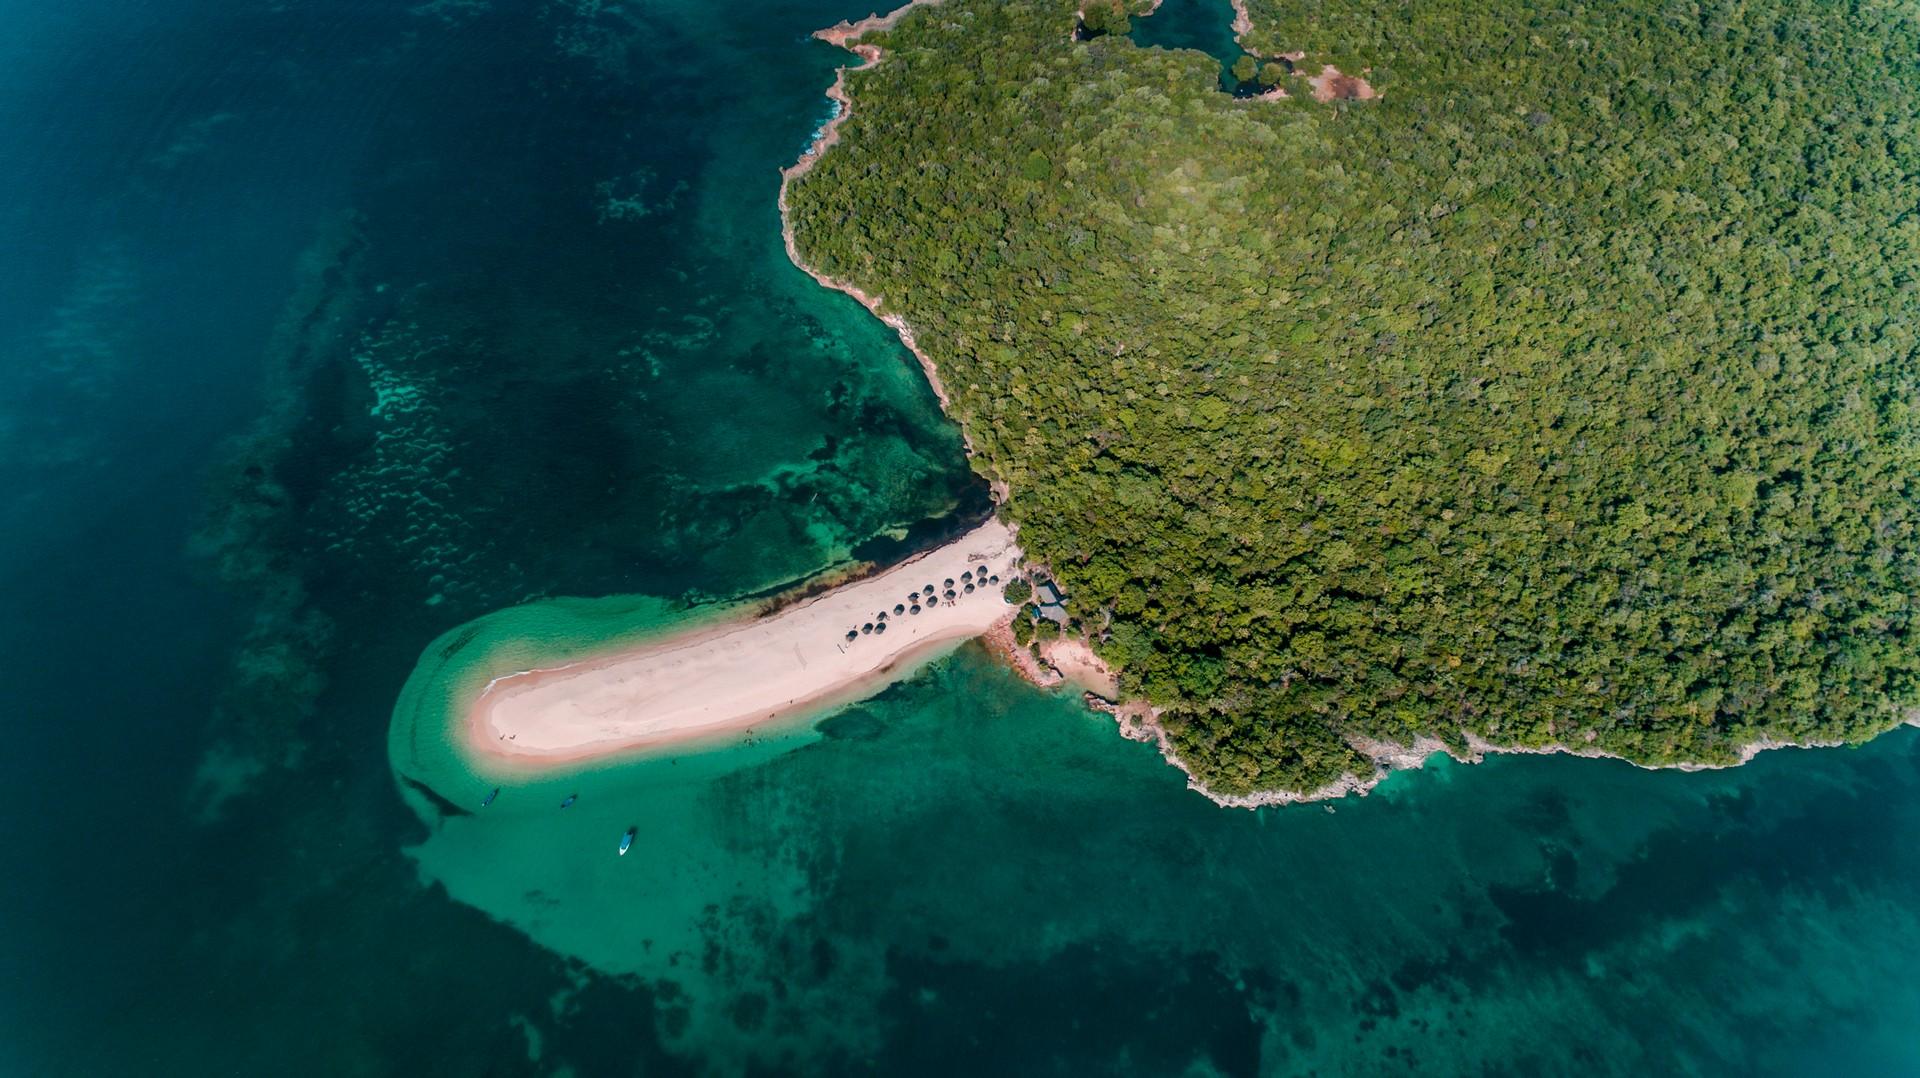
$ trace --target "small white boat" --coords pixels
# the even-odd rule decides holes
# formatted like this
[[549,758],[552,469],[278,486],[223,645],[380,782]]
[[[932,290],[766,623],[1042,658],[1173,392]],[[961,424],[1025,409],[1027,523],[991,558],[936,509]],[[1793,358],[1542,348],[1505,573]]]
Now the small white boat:
[[629,850],[636,835],[637,831],[637,827],[630,827],[625,833],[618,847],[618,854],[622,856],[626,855]]

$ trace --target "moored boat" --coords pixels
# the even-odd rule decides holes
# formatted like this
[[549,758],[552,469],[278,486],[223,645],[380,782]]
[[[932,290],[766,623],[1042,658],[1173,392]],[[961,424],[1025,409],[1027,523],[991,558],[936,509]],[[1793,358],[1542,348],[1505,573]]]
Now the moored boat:
[[500,787],[494,787],[483,799],[480,803],[480,807],[484,808],[491,805],[500,792]]
[[637,827],[630,827],[625,833],[622,838],[618,848],[618,854],[623,857],[628,852],[637,833]]

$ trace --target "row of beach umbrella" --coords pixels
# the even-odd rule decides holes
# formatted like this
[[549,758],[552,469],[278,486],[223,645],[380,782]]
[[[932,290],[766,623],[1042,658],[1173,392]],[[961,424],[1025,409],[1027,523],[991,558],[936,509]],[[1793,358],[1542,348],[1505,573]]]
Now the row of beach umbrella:
[[[932,583],[926,583],[922,588],[908,592],[903,600],[892,607],[891,616],[918,615],[924,607],[936,607],[943,598],[950,603],[983,587],[1000,584],[1000,577],[984,566],[965,571],[957,582],[954,578],[946,578],[938,588]],[[876,614],[874,619],[846,632],[846,640],[851,643],[863,635],[877,635],[885,633],[890,612],[883,609]]]

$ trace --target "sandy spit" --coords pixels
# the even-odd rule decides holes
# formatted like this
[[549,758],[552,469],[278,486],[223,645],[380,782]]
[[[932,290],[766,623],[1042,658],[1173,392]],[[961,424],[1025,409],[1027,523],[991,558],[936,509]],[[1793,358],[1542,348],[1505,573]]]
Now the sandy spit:
[[[737,618],[565,666],[516,672],[496,678],[477,696],[466,719],[467,745],[476,754],[500,763],[539,766],[685,742],[859,699],[878,691],[920,658],[985,633],[1011,610],[996,585],[965,592],[965,575],[981,570],[1005,576],[1021,557],[1011,528],[992,518],[963,537],[878,574],[825,591],[765,616]],[[909,592],[922,597],[920,614],[912,614]],[[927,602],[929,584],[937,601]]]

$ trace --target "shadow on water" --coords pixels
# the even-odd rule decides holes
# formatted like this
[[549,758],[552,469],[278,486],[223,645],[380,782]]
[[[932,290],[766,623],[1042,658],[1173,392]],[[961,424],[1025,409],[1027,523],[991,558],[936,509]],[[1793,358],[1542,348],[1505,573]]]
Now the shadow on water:
[[398,774],[399,779],[409,787],[427,799],[434,807],[442,818],[470,816],[471,812],[448,799],[427,785],[403,774]]
[[955,538],[985,522],[995,511],[987,484],[977,479],[959,491],[956,506],[948,513],[911,524],[899,537],[883,534],[866,540],[854,546],[852,556],[855,560],[872,562],[884,569]]

